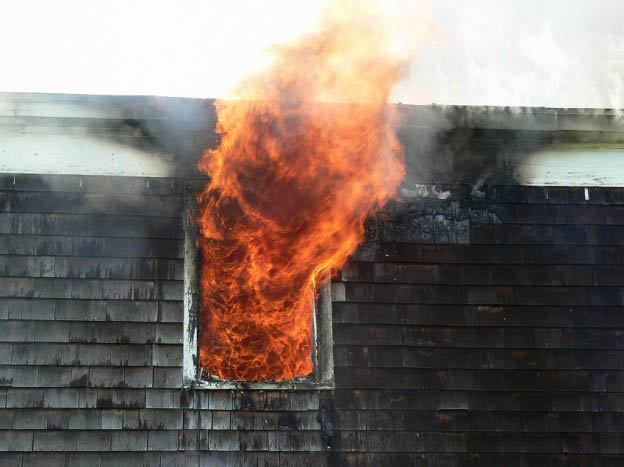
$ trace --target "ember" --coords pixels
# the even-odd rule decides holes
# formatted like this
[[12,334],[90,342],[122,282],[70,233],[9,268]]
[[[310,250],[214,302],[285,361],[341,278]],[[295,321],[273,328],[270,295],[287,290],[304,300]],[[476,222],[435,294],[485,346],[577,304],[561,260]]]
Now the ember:
[[222,138],[218,148],[206,151],[199,166],[212,180],[200,196],[202,317],[200,343],[200,363],[206,372],[221,379],[255,381],[270,380],[281,381],[309,375],[312,371],[312,305],[317,287],[342,267],[364,237],[364,220],[392,197],[404,173],[403,152],[393,130],[393,118],[386,105],[389,91],[401,76],[401,63],[386,52],[386,35],[373,16],[365,16],[353,9],[333,11],[318,32],[274,49],[274,63],[268,71],[242,83],[238,93],[242,100],[217,102],[218,130]]

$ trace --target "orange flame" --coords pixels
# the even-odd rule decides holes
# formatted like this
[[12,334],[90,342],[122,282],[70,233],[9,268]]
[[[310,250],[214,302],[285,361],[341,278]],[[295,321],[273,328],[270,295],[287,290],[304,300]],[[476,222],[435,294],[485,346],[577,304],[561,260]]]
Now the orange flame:
[[200,363],[206,372],[221,379],[255,381],[270,380],[281,381],[306,376],[312,372],[312,306],[316,288],[342,267],[363,239],[365,218],[383,206],[393,195],[404,174],[403,152],[393,130],[392,112],[386,107],[389,91],[401,76],[402,65],[384,50],[385,36],[374,17],[356,18],[354,10],[342,10],[329,17],[320,31],[274,50],[275,60],[270,70],[243,83],[239,91],[242,100],[217,102],[218,130],[222,138],[218,148],[205,153],[198,167],[212,179],[198,199],[200,205],[202,314],[200,342]]

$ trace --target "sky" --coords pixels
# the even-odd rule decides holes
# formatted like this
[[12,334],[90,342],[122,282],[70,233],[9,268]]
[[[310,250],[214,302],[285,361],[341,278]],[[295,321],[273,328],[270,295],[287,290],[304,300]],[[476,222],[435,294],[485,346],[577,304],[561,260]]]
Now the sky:
[[[204,0],[80,0],[23,0],[4,3],[0,23],[0,92],[40,92],[159,95],[189,97],[228,97],[241,78],[268,65],[267,48],[272,44],[291,40],[313,29],[328,0],[230,0],[224,3]],[[410,52],[408,74],[392,92],[391,101],[409,104],[442,104],[624,108],[624,0],[385,0],[380,3],[386,14],[401,19],[403,33],[413,30],[419,46]],[[420,36],[423,24],[432,32],[427,39]]]

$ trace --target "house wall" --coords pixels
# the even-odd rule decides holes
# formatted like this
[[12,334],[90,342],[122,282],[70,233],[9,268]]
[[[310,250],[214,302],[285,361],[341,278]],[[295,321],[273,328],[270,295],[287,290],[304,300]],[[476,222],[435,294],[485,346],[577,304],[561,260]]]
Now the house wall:
[[1,175],[0,180],[0,465],[126,465],[361,465],[518,466],[621,465],[624,442],[624,294],[624,190],[571,188],[499,187],[477,190],[460,186],[436,188],[394,204],[367,223],[367,241],[333,283],[335,391],[197,391],[181,389],[184,180],[161,178]]
[[340,458],[346,465],[537,466],[622,466],[624,419],[624,351],[624,189],[517,187],[508,186],[476,190],[466,187],[431,190],[429,198],[395,203],[368,224],[368,241],[342,273],[346,302],[334,303],[336,384],[335,402]]

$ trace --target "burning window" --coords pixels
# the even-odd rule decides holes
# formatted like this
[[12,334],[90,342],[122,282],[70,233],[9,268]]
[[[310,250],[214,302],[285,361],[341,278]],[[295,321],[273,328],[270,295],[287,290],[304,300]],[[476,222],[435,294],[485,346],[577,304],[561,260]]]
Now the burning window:
[[[184,335],[184,385],[199,388],[227,389],[234,388],[268,389],[272,388],[285,389],[333,389],[333,354],[331,296],[330,282],[323,283],[310,297],[309,308],[301,310],[303,317],[309,320],[308,342],[305,356],[296,354],[297,358],[305,357],[310,369],[299,374],[284,374],[282,368],[287,367],[277,352],[265,352],[275,338],[272,334],[265,336],[258,328],[244,329],[238,338],[249,339],[251,345],[247,347],[233,342],[208,326],[216,326],[212,323],[201,322],[207,317],[211,318],[209,306],[212,301],[203,299],[202,273],[210,259],[203,257],[202,242],[195,219],[197,215],[196,191],[191,187],[187,205],[187,215],[185,219],[185,312]],[[261,358],[273,357],[265,360],[267,365],[253,365],[253,358],[245,358],[250,354],[240,353],[241,348],[247,352],[251,349]],[[238,317],[224,319],[222,323],[236,326]],[[273,367],[281,371],[274,374],[269,373]],[[228,359],[235,364],[229,366],[223,363]],[[283,335],[282,329],[276,329],[276,335]],[[285,355],[289,355],[290,349],[282,348]],[[252,362],[248,367],[246,361]]]
[[403,151],[395,135],[393,114],[386,104],[391,87],[401,75],[402,64],[386,52],[385,31],[375,15],[364,16],[355,8],[334,11],[318,31],[292,44],[275,47],[272,68],[241,84],[237,92],[239,99],[216,102],[218,147],[206,151],[198,166],[210,179],[196,198],[198,211],[191,216],[198,223],[196,242],[189,245],[185,254],[197,257],[194,288],[186,297],[194,314],[189,322],[197,336],[196,360],[189,364],[214,384],[248,382],[276,384],[297,381],[327,383],[332,339],[318,340],[331,330],[330,299],[325,284],[338,272],[363,239],[365,219],[392,197],[404,174]]

